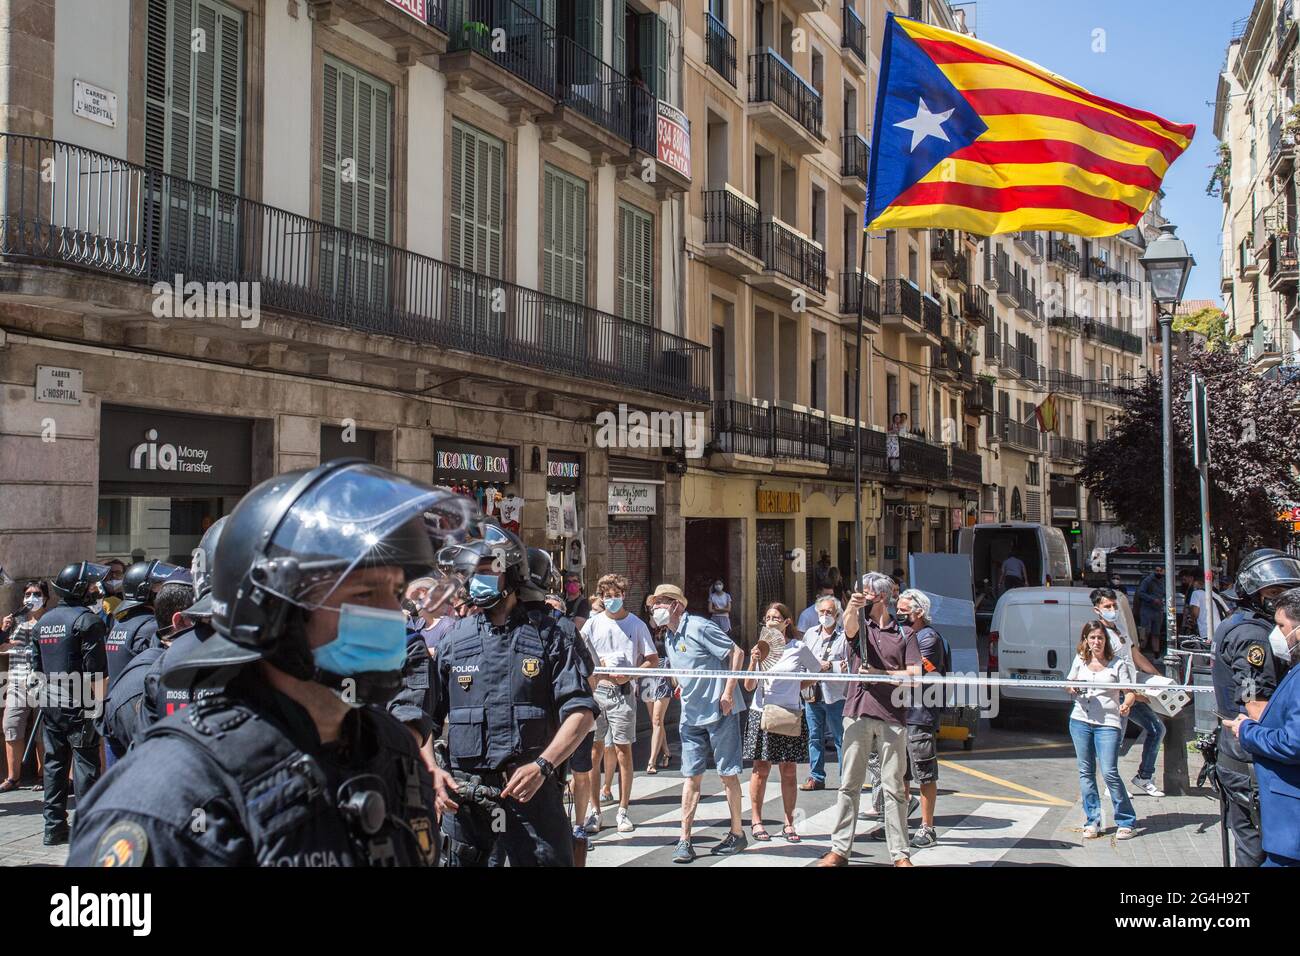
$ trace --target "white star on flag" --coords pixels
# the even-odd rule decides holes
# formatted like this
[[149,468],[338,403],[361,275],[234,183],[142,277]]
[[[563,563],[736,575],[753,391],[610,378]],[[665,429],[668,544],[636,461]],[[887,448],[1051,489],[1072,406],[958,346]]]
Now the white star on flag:
[[936,114],[930,111],[924,99],[920,97],[917,115],[913,118],[896,123],[893,125],[912,131],[912,137],[909,152],[914,151],[918,145],[930,136],[950,141],[948,136],[941,125],[953,115],[955,109],[949,109],[945,112]]

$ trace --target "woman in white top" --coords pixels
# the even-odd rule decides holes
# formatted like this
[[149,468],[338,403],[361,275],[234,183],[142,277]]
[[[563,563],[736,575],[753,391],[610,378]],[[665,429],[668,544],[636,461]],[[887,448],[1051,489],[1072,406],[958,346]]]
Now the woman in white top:
[[[784,814],[783,836],[790,843],[801,842],[793,820],[797,798],[797,765],[808,760],[808,726],[804,713],[800,689],[813,685],[816,681],[745,679],[745,690],[755,693],[748,715],[744,756],[753,761],[750,783],[751,811],[751,834],[758,843],[772,839],[763,825],[762,810],[767,781],[773,763],[778,764]],[[764,628],[781,632],[787,640],[779,660],[768,669],[768,673],[819,673],[822,662],[795,631],[793,614],[784,604],[772,603],[764,613]],[[767,720],[785,723],[794,734],[762,729]],[[756,670],[762,660],[758,644],[751,653],[751,669]]]
[[732,597],[726,590],[723,580],[716,580],[713,584],[709,596],[708,603],[710,618],[724,633],[730,634],[731,625],[730,618],[730,612],[732,608]]
[[1096,779],[1098,765],[1111,796],[1117,828],[1116,838],[1123,840],[1133,836],[1136,814],[1118,770],[1118,757],[1122,724],[1137,696],[1133,690],[1107,689],[1105,685],[1135,682],[1132,663],[1127,658],[1113,654],[1106,629],[1100,621],[1091,621],[1083,626],[1077,654],[1066,680],[1099,685],[1095,688],[1067,688],[1075,702],[1070,718],[1070,730],[1076,753],[1085,818],[1084,839],[1096,838],[1100,833],[1101,811]]
[[[6,660],[9,674],[3,683],[4,711],[2,723],[6,757],[7,777],[0,784],[0,793],[16,790],[19,786],[24,748],[24,737],[35,710],[27,699],[28,681],[31,674],[34,649],[35,629],[48,604],[48,584],[41,580],[30,580],[24,586],[22,608],[0,621],[0,651],[8,655],[0,660],[0,673],[4,670]],[[37,734],[38,770],[43,762],[43,749],[41,736]]]

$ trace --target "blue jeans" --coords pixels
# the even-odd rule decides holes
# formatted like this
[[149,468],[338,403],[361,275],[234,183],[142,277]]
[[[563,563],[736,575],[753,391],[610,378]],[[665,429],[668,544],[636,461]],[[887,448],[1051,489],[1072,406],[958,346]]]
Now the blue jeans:
[[1159,750],[1166,733],[1165,724],[1149,705],[1138,701],[1121,727],[1121,735],[1127,728],[1127,721],[1132,720],[1146,733],[1143,743],[1138,776],[1145,779],[1151,779],[1155,771]]
[[1086,818],[1085,825],[1101,827],[1100,801],[1096,781],[1096,774],[1099,763],[1102,776],[1110,792],[1113,803],[1115,823],[1119,827],[1132,828],[1136,822],[1136,814],[1118,771],[1118,752],[1120,729],[1095,725],[1071,718],[1070,729],[1076,753],[1082,799]]
[[809,741],[810,771],[811,777],[822,783],[826,781],[824,740],[828,724],[835,744],[837,756],[842,765],[843,714],[844,699],[831,703],[822,702],[814,703],[805,703],[804,707],[808,727]]

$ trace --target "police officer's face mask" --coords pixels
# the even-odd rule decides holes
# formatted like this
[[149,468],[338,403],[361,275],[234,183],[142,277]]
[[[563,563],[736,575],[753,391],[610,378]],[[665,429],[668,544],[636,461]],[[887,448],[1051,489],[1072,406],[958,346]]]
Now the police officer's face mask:
[[339,623],[337,637],[332,642],[313,648],[314,662],[319,669],[337,675],[346,677],[367,673],[398,672],[402,669],[406,655],[406,617],[399,611],[344,603],[339,610]]
[[499,575],[493,574],[476,574],[471,577],[468,587],[470,598],[474,603],[485,604],[501,598],[501,583]]

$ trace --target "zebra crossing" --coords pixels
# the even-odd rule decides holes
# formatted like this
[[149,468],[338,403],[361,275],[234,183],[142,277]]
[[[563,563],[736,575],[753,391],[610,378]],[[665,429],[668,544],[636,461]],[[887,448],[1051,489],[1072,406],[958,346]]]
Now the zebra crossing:
[[[781,834],[781,792],[775,776],[769,781],[764,803],[765,819],[773,840],[762,843],[754,841],[749,829],[751,807],[747,776],[742,776],[742,819],[749,846],[739,854],[723,857],[709,856],[709,851],[729,830],[729,813],[719,778],[706,773],[692,835],[698,857],[690,866],[736,867],[811,866],[830,849],[830,835],[835,822],[837,789],[799,793],[794,826],[802,841],[790,844]],[[936,822],[939,845],[911,852],[913,861],[920,866],[993,866],[1001,860],[1043,820],[1051,806],[941,794]],[[637,829],[627,834],[616,832],[614,804],[606,804],[603,815],[604,828],[595,836],[585,864],[590,867],[667,866],[680,835],[682,778],[674,773],[663,772],[654,776],[637,775],[634,782],[629,814]],[[890,858],[884,841],[870,840],[867,835],[880,826],[878,818],[859,819],[852,863],[887,865]],[[861,805],[865,809],[870,803],[865,793]]]

